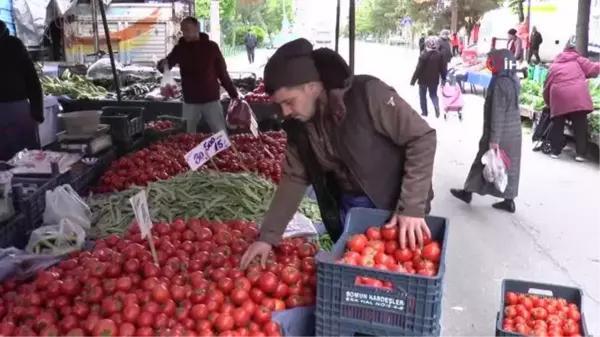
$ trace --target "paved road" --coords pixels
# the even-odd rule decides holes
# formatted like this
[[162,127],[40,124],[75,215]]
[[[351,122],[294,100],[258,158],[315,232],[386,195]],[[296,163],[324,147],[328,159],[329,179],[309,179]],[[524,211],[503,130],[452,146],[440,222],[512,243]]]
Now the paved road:
[[[438,130],[438,144],[434,180],[436,195],[433,206],[434,214],[449,218],[451,223],[444,294],[443,335],[493,335],[496,316],[499,307],[501,279],[512,278],[581,287],[585,293],[584,309],[590,334],[600,334],[600,251],[600,218],[598,213],[600,176],[597,163],[576,163],[572,160],[573,152],[565,152],[562,159],[554,160],[542,154],[532,152],[528,134],[524,134],[520,189],[516,214],[512,215],[497,211],[489,206],[496,200],[490,197],[475,197],[472,205],[466,205],[453,198],[448,191],[451,187],[461,187],[474,157],[481,132],[483,98],[466,94],[465,101],[464,120],[461,124],[455,116],[446,122],[429,117],[430,124]],[[358,42],[356,49],[356,73],[368,73],[379,77],[393,86],[414,108],[418,109],[417,88],[408,86],[415,64],[416,52],[397,47]],[[346,56],[347,44],[342,41],[340,50]]]

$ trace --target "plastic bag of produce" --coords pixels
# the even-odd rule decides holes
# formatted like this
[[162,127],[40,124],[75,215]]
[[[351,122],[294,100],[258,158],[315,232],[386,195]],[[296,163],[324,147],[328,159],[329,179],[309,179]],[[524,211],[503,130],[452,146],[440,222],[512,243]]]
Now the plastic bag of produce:
[[[112,67],[111,65],[110,58],[106,57],[107,58],[102,58],[97,61],[90,66],[87,71],[87,77],[91,79],[113,79]],[[115,65],[118,75],[122,72],[124,66],[115,60]]]
[[230,102],[227,112],[226,120],[228,128],[235,129],[247,129],[251,127],[252,121],[255,118],[252,109],[248,103],[244,100],[239,99],[235,99]]
[[74,251],[79,250],[84,246],[86,234],[84,229],[70,219],[66,218],[61,220],[58,225],[53,225],[43,226],[37,229],[32,232],[25,250],[30,253],[37,254],[51,255],[55,256],[67,254]]
[[51,191],[46,191],[46,207],[43,216],[44,224],[54,225],[59,224],[64,220],[68,220],[70,223],[75,224],[85,229],[89,229],[91,226],[91,212],[88,206],[79,196],[70,185],[66,184],[58,187]]
[[174,78],[167,62],[165,60],[165,64],[163,76],[161,80],[160,87],[160,92],[163,97],[167,98],[173,98],[177,97],[179,93],[179,89],[177,84]]
[[8,171],[2,171],[0,174],[0,221],[3,221],[11,217],[14,213],[13,202],[10,194],[12,190],[12,178],[13,174]]
[[28,252],[12,247],[10,248],[0,249],[0,282],[10,278],[13,278],[21,280],[27,279],[34,275],[37,271],[46,269],[60,261],[60,258],[52,256],[42,256],[28,253]]
[[483,156],[481,160],[482,164],[484,164],[483,175],[485,180],[491,183],[502,193],[505,191],[508,181],[507,170],[510,165],[510,161],[506,155],[503,150],[495,150],[489,149]]

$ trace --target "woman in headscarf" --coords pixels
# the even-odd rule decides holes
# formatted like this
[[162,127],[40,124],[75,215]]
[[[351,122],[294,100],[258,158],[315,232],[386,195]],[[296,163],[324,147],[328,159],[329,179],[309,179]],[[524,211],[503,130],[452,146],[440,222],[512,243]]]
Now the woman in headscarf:
[[576,161],[583,161],[587,150],[588,134],[588,124],[587,115],[593,111],[593,103],[588,88],[587,79],[597,77],[600,72],[600,63],[592,61],[580,55],[576,49],[576,38],[572,37],[567,44],[563,52],[558,55],[550,66],[543,93],[545,104],[549,106],[552,120],[552,127],[550,133],[552,152],[551,157],[557,159],[562,152],[564,137],[564,126],[567,119],[571,120],[576,146]]
[[[496,196],[505,200],[492,204],[494,208],[514,213],[516,209],[514,201],[518,194],[522,137],[519,104],[520,84],[517,76],[516,59],[508,49],[491,50],[488,56],[488,66],[492,72],[492,78],[487,93],[484,105],[484,118],[483,133],[479,143],[479,150],[469,172],[468,176],[462,189],[451,189],[452,195],[466,203],[470,203],[473,193]],[[507,171],[508,183],[504,192],[500,192],[495,186],[484,179],[483,172],[484,166],[481,161],[484,154],[490,149],[495,150],[503,150],[511,161]]]
[[2,136],[0,143],[0,160],[9,160],[18,152],[26,148],[31,149],[39,148],[39,140],[37,124],[44,122],[43,109],[43,95],[41,85],[34,64],[21,40],[9,34],[8,28],[4,22],[0,20],[0,73],[2,77],[0,84],[0,129]]
[[437,94],[438,87],[441,78],[443,84],[446,79],[446,64],[442,55],[437,49],[436,45],[437,41],[437,37],[428,37],[425,42],[425,49],[420,56],[411,81],[412,86],[418,81],[419,87],[419,93],[421,112],[422,116],[428,116],[427,94],[428,92],[434,107],[436,117],[440,116],[439,102]]

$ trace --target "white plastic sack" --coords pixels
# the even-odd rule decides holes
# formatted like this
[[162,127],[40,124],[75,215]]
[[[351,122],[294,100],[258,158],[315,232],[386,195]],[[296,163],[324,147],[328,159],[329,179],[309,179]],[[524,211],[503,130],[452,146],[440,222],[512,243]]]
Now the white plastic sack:
[[13,174],[8,171],[2,171],[0,174],[0,221],[3,221],[9,218],[14,214],[14,210],[11,196],[10,195],[12,191],[12,180]]
[[483,175],[485,180],[491,183],[502,193],[505,191],[508,181],[507,170],[507,166],[504,161],[502,157],[502,150],[495,150],[489,149],[483,156],[481,160],[482,164],[484,164]]
[[160,84],[161,95],[166,98],[172,98],[177,97],[179,93],[179,89],[177,84],[170,70],[167,62],[165,62],[164,71]]
[[[113,79],[112,67],[109,57],[105,57],[100,59],[91,65],[88,69],[86,76],[91,79]],[[123,65],[119,63],[119,62],[115,60],[115,66],[118,73],[120,73],[123,69]]]
[[302,214],[297,212],[288,224],[285,231],[283,235],[284,238],[293,237],[300,237],[313,236],[318,234],[311,220]]
[[25,251],[35,254],[54,255],[52,256],[63,255],[81,249],[85,242],[85,231],[82,227],[68,219],[62,219],[58,225],[49,225],[40,227],[32,232]]
[[81,199],[77,193],[69,184],[57,187],[52,191],[46,191],[45,202],[46,200],[46,207],[43,216],[44,223],[50,225],[58,225],[64,220],[68,220],[69,223],[77,225],[84,229],[89,229],[91,226],[91,212],[87,204]]

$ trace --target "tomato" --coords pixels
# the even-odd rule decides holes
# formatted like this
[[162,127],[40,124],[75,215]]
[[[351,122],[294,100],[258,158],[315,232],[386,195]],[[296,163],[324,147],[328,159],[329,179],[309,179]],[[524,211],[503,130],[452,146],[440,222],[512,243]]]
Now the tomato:
[[223,314],[219,314],[214,324],[215,328],[220,332],[229,331],[233,329],[235,325],[235,321],[231,315],[222,313]]
[[548,314],[546,310],[546,309],[537,307],[539,308],[533,308],[531,312],[532,313],[532,317],[536,320],[544,320],[546,319]]
[[571,319],[567,319],[562,326],[563,332],[565,335],[570,336],[581,333],[580,332],[580,331],[578,323]]
[[162,303],[166,302],[169,298],[170,294],[169,291],[166,286],[165,286],[161,284],[157,284],[152,290],[152,298],[157,302]]
[[263,327],[263,331],[266,335],[271,336],[279,336],[280,330],[280,328],[278,324],[273,321],[268,321]]
[[347,243],[347,247],[352,251],[354,251],[360,253],[363,251],[367,244],[368,240],[367,236],[363,234],[354,234]]
[[427,260],[435,262],[438,262],[440,258],[441,250],[440,245],[436,242],[434,241],[424,246],[422,250],[422,256]]
[[155,316],[154,315],[154,319],[152,323],[152,327],[156,330],[164,329],[168,326],[169,318],[166,314],[162,313],[161,313]]
[[376,227],[372,226],[367,229],[366,234],[368,240],[381,240],[382,236],[381,237],[380,229]]
[[276,275],[270,272],[264,272],[260,277],[258,283],[259,281],[259,286],[262,291],[269,294],[273,293],[276,289],[279,281]]
[[125,307],[123,311],[123,318],[125,322],[135,323],[137,320],[141,312],[141,308],[136,304],[132,304],[125,306]]
[[316,270],[316,262],[314,258],[315,257],[306,257],[302,259],[301,267],[303,272],[310,273],[314,273]]
[[260,325],[264,325],[266,323],[271,320],[271,309],[268,308],[263,305],[262,305],[256,309],[252,316],[254,321],[255,322]]
[[208,315],[208,309],[206,305],[204,304],[195,304],[190,310],[190,317],[195,320],[205,320]]
[[181,301],[186,298],[186,292],[184,287],[179,285],[172,285],[170,288],[170,294],[172,299],[177,302]]
[[78,327],[79,326],[79,322],[77,317],[73,315],[65,315],[61,320],[59,324],[61,330],[64,331],[69,331]]
[[0,323],[0,335],[3,336],[12,336],[16,328],[14,323],[13,323],[9,321],[5,321]]
[[128,322],[124,322],[119,325],[118,336],[127,337],[137,336],[136,335],[136,328],[133,324]]
[[395,225],[391,225],[387,224],[382,227],[380,231],[381,237],[382,239],[391,241],[396,242],[397,242],[398,238],[398,227]]
[[152,313],[144,311],[145,312],[140,313],[138,317],[136,322],[138,327],[151,327],[154,320],[154,316]]
[[52,325],[46,327],[40,331],[39,336],[60,336],[60,334],[59,330],[56,326]]
[[246,309],[240,308],[236,308],[232,313],[232,317],[235,323],[235,326],[239,328],[244,327],[247,325],[250,320],[251,316],[252,315],[245,310]]
[[109,319],[100,319],[95,325],[92,332],[94,337],[95,336],[117,336],[118,334],[118,328],[117,324],[113,321]]
[[300,273],[298,269],[292,266],[286,266],[281,270],[281,274],[280,276],[282,281],[289,285],[294,284],[300,280]]
[[532,300],[528,297],[523,297],[519,299],[519,304],[523,305],[524,306],[528,309],[532,309],[533,308],[533,304]]
[[234,281],[231,279],[227,277],[225,277],[218,280],[218,286],[221,291],[226,295],[230,294],[233,289],[235,285]]
[[504,308],[504,317],[509,318],[513,318],[517,316],[517,311],[514,305],[510,305]]
[[245,289],[237,288],[231,292],[230,298],[232,302],[233,303],[239,306],[243,303],[248,299],[249,299],[249,295],[247,291]]
[[84,330],[79,328],[75,328],[75,329],[70,330],[64,335],[67,336],[78,337],[85,336],[85,334]]
[[576,322],[579,322],[581,319],[581,314],[576,310],[570,309],[568,314],[569,318]]
[[149,337],[154,336],[154,332],[152,328],[146,326],[144,327],[140,327],[136,330],[135,334],[136,336],[145,337]]
[[289,309],[304,305],[303,301],[303,297],[299,295],[293,295],[289,297],[288,297],[285,303],[286,304],[286,308]]
[[403,263],[408,262],[413,260],[413,253],[411,250],[407,249],[399,249],[394,252],[394,258],[399,262]]
[[127,292],[128,291],[132,288],[133,284],[133,282],[131,278],[127,276],[123,276],[123,277],[118,278],[116,282],[116,288],[121,291]]

